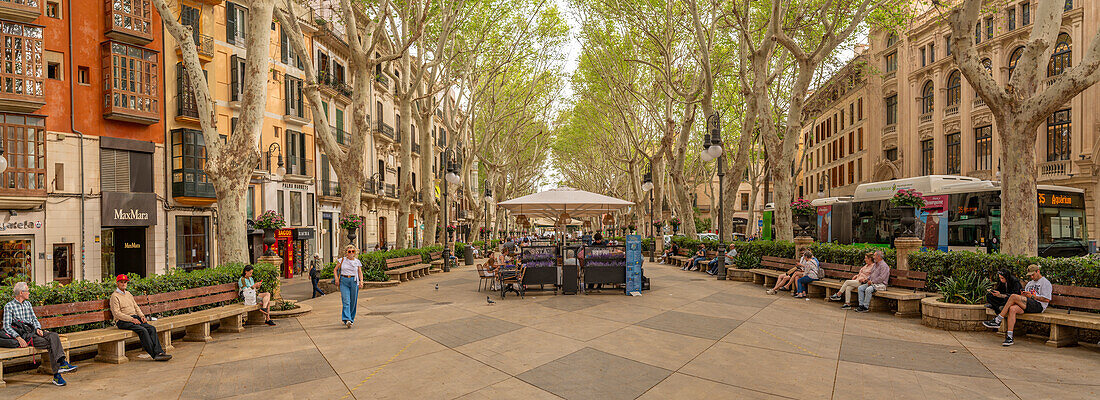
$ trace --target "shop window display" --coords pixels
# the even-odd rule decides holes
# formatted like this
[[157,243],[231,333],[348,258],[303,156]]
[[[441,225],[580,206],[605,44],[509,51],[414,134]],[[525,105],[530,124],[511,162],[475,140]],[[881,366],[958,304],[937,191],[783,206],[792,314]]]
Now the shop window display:
[[30,276],[33,263],[33,254],[32,239],[13,238],[11,239],[0,240],[0,277],[6,278],[21,275],[25,275]]

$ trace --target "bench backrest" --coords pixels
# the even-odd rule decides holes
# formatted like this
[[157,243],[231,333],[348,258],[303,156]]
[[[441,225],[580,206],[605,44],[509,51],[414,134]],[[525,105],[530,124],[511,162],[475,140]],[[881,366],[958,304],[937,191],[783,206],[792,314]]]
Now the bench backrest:
[[692,251],[684,248],[680,248],[678,252],[679,256],[684,256],[686,257],[691,256],[695,253]]
[[859,268],[851,265],[822,262],[818,265],[824,270],[825,277],[830,278],[845,280],[849,279],[858,272]]
[[916,290],[920,290],[925,289],[927,282],[927,273],[922,271],[902,270],[891,268],[890,278],[888,284],[891,287],[898,287]]
[[429,252],[430,260],[438,260],[442,259],[442,251],[439,251],[435,252]]
[[797,265],[797,261],[793,259],[782,258],[769,256],[764,256],[761,260],[761,266],[767,268],[785,271]]
[[[223,284],[149,295],[135,296],[135,301],[146,315],[151,315],[159,313],[236,300],[239,295],[236,283]],[[73,303],[56,304],[34,307],[35,314],[44,328],[55,328],[114,320],[107,299]]]
[[422,257],[418,255],[409,256],[389,259],[386,260],[386,270],[392,269],[399,268],[422,263]]
[[1052,285],[1053,289],[1053,297],[1048,305],[1064,308],[1070,308],[1096,310],[1100,310],[1100,288],[1059,285]]

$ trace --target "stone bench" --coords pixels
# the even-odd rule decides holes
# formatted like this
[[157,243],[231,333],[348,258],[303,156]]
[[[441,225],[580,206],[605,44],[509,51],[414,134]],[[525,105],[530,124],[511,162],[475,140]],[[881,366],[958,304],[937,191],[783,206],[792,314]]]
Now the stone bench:
[[[173,350],[171,334],[174,329],[183,329],[187,332],[184,341],[211,342],[210,327],[212,323],[220,323],[219,332],[241,332],[244,328],[243,317],[248,314],[259,314],[259,306],[235,303],[185,314],[163,317],[149,323],[155,327],[164,351]],[[237,283],[224,284],[149,295],[135,296],[135,301],[147,316],[154,316],[159,313],[237,300],[239,296]],[[134,332],[113,327],[59,334],[67,358],[70,349],[97,345],[96,361],[119,364],[127,362],[125,347],[127,341],[139,338]],[[49,329],[110,321],[114,320],[109,308],[109,299],[33,307],[43,329]],[[45,349],[28,348],[0,348],[0,361],[39,354],[47,354]],[[52,374],[49,363],[43,362],[39,371]],[[2,379],[2,363],[0,363],[0,388],[7,384]]]
[[405,282],[417,278],[428,275],[430,266],[431,265],[422,263],[422,257],[418,255],[409,256],[389,259],[386,260],[386,267],[385,274],[392,278],[399,279],[400,282]]
[[[872,309],[885,309],[889,306],[887,300],[896,301],[895,315],[901,317],[920,317],[920,300],[934,294],[922,291],[926,284],[927,274],[919,271],[906,271],[891,269],[889,284],[887,290],[876,292],[872,298]],[[825,273],[825,278],[808,284],[807,297],[828,297],[838,292],[844,280],[848,280],[859,272],[860,267],[841,264],[825,263],[819,263]],[[770,289],[774,286],[778,278],[796,265],[797,260],[764,256],[761,261],[761,265],[767,267],[749,270],[754,274],[754,282]]]
[[[1032,314],[1017,314],[1017,320],[1050,325],[1050,331],[1048,340],[1046,344],[1053,347],[1062,347],[1078,345],[1078,329],[1100,330],[1100,314],[1078,310],[1100,310],[1100,288],[1059,285],[1053,285],[1053,297],[1044,312]],[[1026,334],[1023,327],[1017,324],[1014,333],[1021,334]],[[997,314],[987,308],[987,312],[991,317]],[[1002,324],[1000,330],[1003,332],[1008,324]]]

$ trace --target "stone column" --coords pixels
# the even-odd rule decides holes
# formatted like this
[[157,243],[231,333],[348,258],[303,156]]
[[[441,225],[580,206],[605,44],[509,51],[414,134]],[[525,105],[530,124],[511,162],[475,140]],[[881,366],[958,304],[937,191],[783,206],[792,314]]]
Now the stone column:
[[[262,256],[257,259],[257,263],[261,264],[266,263],[270,263],[276,267],[277,274],[280,279],[281,277],[281,264],[283,263],[283,259],[277,255],[271,256]],[[274,292],[272,295],[272,299],[277,299],[281,298],[281,294],[280,285],[276,285]]]
[[897,265],[894,267],[899,270],[909,270],[908,263],[908,258],[909,254],[920,249],[923,243],[921,239],[916,237],[897,237],[894,242],[896,250]]
[[800,258],[804,250],[808,250],[814,241],[812,237],[806,236],[798,236],[794,238],[795,249],[795,253],[793,257],[796,261]]

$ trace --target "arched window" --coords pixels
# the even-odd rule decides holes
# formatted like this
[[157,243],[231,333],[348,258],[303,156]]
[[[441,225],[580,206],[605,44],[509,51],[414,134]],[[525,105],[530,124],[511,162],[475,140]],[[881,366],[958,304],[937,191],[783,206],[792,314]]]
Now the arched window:
[[1053,54],[1048,65],[1048,78],[1062,74],[1066,70],[1070,68],[1072,64],[1072,59],[1071,38],[1067,33],[1062,33],[1058,35]]
[[1010,55],[1008,62],[1009,71],[1008,74],[1008,78],[1010,79],[1019,59],[1022,55],[1024,48],[1022,45],[1013,51]]
[[921,100],[922,98],[922,114],[928,114],[933,112],[934,108],[934,83],[930,80],[923,85]]
[[961,77],[959,71],[955,70],[950,73],[947,80],[947,106],[954,106],[959,104],[961,96]]
[[897,33],[890,33],[887,38],[886,42],[886,46],[888,47],[892,46],[897,43],[898,38],[896,34]]
[[986,69],[988,73],[992,76],[992,63],[991,59],[987,58],[981,60],[981,65]]

